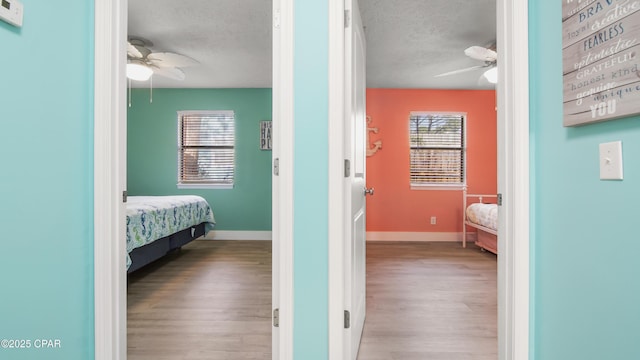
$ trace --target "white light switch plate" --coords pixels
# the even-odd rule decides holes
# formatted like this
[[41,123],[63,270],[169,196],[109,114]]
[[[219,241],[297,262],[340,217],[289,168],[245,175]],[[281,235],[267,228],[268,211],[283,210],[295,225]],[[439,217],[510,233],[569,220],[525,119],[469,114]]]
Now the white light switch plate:
[[600,161],[600,179],[605,180],[623,180],[622,147],[621,141],[614,141],[616,142],[602,143],[599,145]]
[[23,5],[20,1],[16,0],[0,0],[0,19],[1,19],[13,25],[18,27],[22,27],[23,21]]

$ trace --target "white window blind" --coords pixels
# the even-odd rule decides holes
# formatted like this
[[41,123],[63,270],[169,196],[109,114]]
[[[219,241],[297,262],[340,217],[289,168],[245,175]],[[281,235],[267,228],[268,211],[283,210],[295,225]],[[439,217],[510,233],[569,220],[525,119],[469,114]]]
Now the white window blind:
[[222,185],[233,185],[234,179],[234,156],[235,128],[234,113],[230,111],[206,111],[200,112],[184,111],[178,113],[178,132],[179,154],[178,185],[185,185]]
[[452,113],[411,113],[409,123],[410,150],[411,154],[410,173],[410,179],[411,185],[463,185],[465,181],[465,136],[464,125],[465,115]]

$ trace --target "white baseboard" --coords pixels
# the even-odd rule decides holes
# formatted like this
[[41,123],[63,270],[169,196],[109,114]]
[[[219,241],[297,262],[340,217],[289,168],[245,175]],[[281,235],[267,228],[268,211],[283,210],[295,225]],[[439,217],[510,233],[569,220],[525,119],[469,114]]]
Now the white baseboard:
[[217,230],[213,230],[209,232],[209,233],[199,239],[206,240],[249,240],[268,241],[272,241],[272,231],[249,231]]
[[[366,234],[367,241],[412,241],[435,242],[462,242],[462,233],[458,232],[378,232],[368,231]],[[475,233],[467,233],[467,242],[471,242],[475,241]]]
[[453,232],[367,232],[366,237],[368,241],[413,241],[436,242],[452,242],[461,241],[461,233]]
[[[435,242],[462,242],[462,233],[456,232],[376,232],[368,231],[366,234],[367,241],[412,241]],[[245,240],[268,241],[272,240],[272,231],[245,231],[223,230],[213,230],[199,239],[204,240]],[[474,242],[476,235],[473,231],[467,234],[467,242]]]

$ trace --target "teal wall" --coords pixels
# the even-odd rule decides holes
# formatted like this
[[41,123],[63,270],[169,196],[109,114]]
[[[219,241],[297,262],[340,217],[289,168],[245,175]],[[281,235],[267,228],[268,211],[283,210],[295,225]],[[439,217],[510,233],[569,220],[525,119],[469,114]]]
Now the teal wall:
[[[531,123],[532,171],[532,292],[532,360],[565,360],[640,359],[640,286],[638,282],[640,275],[640,244],[637,233],[637,205],[640,200],[640,149],[640,120],[638,116],[572,128],[562,127],[562,103],[561,2],[554,0],[530,1]],[[624,168],[624,181],[599,181],[598,143],[622,140]]]
[[[271,89],[153,89],[153,103],[150,103],[150,89],[133,89],[132,93],[131,106],[128,111],[127,187],[130,195],[166,195],[189,194],[200,195],[207,199],[213,208],[216,221],[216,230],[271,231],[271,151],[264,151],[259,149],[260,121],[272,120],[272,102]],[[236,120],[236,163],[235,184],[233,189],[177,189],[177,110],[234,110]]]
[[[93,13],[92,2],[73,1],[69,3],[25,1],[25,25],[18,30],[0,21],[0,68],[11,69],[2,75],[0,118],[0,184],[0,220],[3,228],[0,273],[4,274],[0,295],[0,339],[60,339],[62,349],[36,349],[0,350],[0,359],[93,359],[93,160],[93,85],[92,81]],[[559,19],[561,2],[546,0],[530,2],[532,201],[532,287],[531,344],[532,360],[564,360],[639,359],[640,353],[636,335],[640,334],[640,272],[634,207],[639,200],[640,171],[634,155],[640,155],[640,120],[638,116],[575,128],[562,128],[561,23],[548,17]],[[295,358],[327,359],[327,328],[327,235],[326,230],[327,162],[327,23],[326,0],[296,1],[296,128],[294,263],[294,348]],[[623,141],[625,181],[599,181],[598,177],[598,143],[617,140]],[[175,110],[168,117],[158,116],[147,130],[160,134],[158,141],[175,144]],[[164,184],[137,182],[130,162],[130,189],[133,193],[144,190],[164,191]],[[132,115],[148,106],[148,91],[134,91]],[[183,98],[191,109],[210,100],[203,89]],[[153,107],[169,107],[171,90],[155,90]],[[166,146],[166,160],[175,169],[175,156],[170,146]],[[270,117],[270,108],[252,119],[258,121]],[[218,214],[219,223],[237,224]],[[238,174],[239,187],[252,170],[244,175]],[[168,176],[175,186],[175,170]],[[271,220],[265,220],[263,230],[269,228]],[[154,164],[137,164],[148,169]],[[166,177],[164,169],[156,175]],[[137,147],[129,144],[131,154]],[[230,109],[228,102],[220,108]]]
[[[0,349],[0,359],[84,360],[93,358],[94,347],[93,290],[93,1],[59,2],[24,0],[24,26],[20,30],[0,21],[0,67],[3,71],[0,86],[0,221],[2,232],[0,236],[0,339],[31,340],[30,349]],[[36,348],[35,339],[58,339],[63,347],[50,349]]]
[[294,136],[294,247],[294,349],[294,359],[317,360],[328,360],[328,173],[328,151],[329,147],[328,126],[328,0],[296,0],[294,6],[295,10],[294,47]]

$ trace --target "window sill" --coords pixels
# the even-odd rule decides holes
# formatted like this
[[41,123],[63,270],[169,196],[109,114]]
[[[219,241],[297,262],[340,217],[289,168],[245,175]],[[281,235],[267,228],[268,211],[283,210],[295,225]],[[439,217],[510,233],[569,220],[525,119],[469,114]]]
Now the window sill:
[[234,185],[235,184],[186,184],[178,183],[177,186],[178,189],[233,189]]
[[465,189],[466,188],[466,184],[421,184],[419,185],[415,184],[411,184],[411,190],[448,190],[461,191]]

